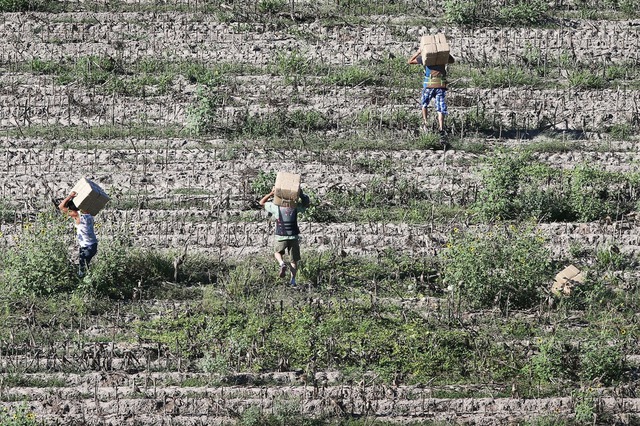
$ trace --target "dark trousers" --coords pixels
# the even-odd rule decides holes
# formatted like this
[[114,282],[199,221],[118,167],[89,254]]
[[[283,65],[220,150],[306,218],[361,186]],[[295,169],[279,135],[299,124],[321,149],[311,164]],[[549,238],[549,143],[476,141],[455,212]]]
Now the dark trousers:
[[91,260],[97,253],[97,248],[98,244],[96,243],[89,246],[79,248],[79,263],[78,276],[83,277],[85,272],[88,267]]

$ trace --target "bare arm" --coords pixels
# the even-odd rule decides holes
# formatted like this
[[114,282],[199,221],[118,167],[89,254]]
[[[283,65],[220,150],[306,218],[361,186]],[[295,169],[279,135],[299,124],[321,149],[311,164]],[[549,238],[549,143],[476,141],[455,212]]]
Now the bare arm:
[[271,192],[264,196],[259,202],[261,206],[264,206],[269,199],[274,195],[275,192],[272,188]]
[[67,203],[71,200],[77,195],[76,193],[72,191],[66,198],[61,201],[58,207],[60,211],[66,214],[74,219],[76,223],[80,223],[80,217],[78,212],[70,209],[68,208]]
[[408,61],[407,63],[410,64],[419,64],[418,60],[416,59],[420,56],[421,52],[419,49]]

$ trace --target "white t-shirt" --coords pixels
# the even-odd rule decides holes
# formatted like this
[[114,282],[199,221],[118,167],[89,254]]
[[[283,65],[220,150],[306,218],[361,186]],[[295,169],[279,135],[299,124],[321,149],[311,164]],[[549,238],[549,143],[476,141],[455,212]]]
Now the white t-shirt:
[[80,214],[80,223],[76,223],[75,225],[77,233],[77,237],[80,247],[87,247],[97,243],[98,241],[94,231],[94,217],[89,214]]

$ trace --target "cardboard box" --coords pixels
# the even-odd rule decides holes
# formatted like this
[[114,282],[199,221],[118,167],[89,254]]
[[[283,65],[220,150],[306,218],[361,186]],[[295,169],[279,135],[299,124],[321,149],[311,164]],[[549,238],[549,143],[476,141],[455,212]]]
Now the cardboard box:
[[285,207],[295,207],[300,193],[300,176],[301,175],[287,172],[278,172],[276,178],[275,186],[274,203],[277,205]]
[[75,185],[72,189],[77,194],[72,201],[78,209],[85,211],[92,215],[96,215],[99,211],[103,209],[106,204],[110,199],[106,192],[98,185],[89,179],[82,177]]
[[423,65],[443,65],[448,63],[450,51],[449,45],[444,34],[440,33],[435,35],[426,35],[421,37],[420,45],[420,49],[422,57],[422,61]]
[[573,265],[569,265],[555,276],[555,281],[553,284],[551,289],[552,293],[558,296],[569,296],[574,286],[584,282],[584,277],[581,271]]

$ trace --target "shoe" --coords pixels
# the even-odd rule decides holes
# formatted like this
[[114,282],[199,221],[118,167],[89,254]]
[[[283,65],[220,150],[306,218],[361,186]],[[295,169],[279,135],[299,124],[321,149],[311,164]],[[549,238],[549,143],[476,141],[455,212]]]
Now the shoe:
[[290,286],[295,287],[297,284],[295,278],[292,278],[290,282]]
[[287,267],[286,263],[282,263],[280,266],[279,273],[279,277],[283,279],[286,273]]

